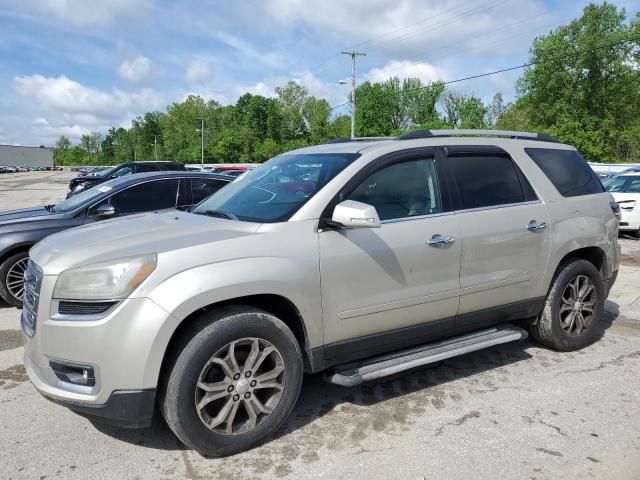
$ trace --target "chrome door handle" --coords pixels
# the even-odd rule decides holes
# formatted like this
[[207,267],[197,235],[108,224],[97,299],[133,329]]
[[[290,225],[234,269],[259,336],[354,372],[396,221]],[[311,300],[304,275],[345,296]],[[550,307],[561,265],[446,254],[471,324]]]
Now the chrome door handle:
[[427,246],[437,247],[441,247],[454,242],[455,238],[449,234],[444,236],[439,234],[435,234],[432,238],[427,241]]
[[535,220],[531,220],[527,226],[526,229],[530,231],[535,231],[542,230],[546,228],[546,222],[540,222],[540,223]]

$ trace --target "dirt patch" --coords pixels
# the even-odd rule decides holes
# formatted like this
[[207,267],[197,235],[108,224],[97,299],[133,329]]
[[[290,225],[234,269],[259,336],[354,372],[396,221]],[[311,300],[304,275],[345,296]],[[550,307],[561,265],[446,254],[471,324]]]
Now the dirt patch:
[[24,344],[24,338],[22,334],[19,330],[0,330],[0,351],[8,350],[13,349],[20,347]]
[[640,268],[640,256],[622,255],[621,258],[621,264],[627,266],[636,268]]
[[11,389],[17,387],[21,383],[28,381],[28,377],[25,370],[23,365],[16,365],[0,371],[0,387],[6,390]]

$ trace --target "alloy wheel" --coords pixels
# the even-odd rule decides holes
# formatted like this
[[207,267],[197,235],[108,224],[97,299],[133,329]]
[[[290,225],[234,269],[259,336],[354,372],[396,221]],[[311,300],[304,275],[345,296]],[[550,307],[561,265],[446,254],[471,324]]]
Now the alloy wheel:
[[28,256],[19,260],[8,269],[5,280],[6,287],[9,294],[16,299],[21,301],[24,293],[24,275],[27,268]]
[[201,371],[196,386],[195,404],[199,417],[206,426],[214,432],[226,435],[234,435],[246,433],[255,429],[273,412],[280,400],[285,387],[284,382],[285,365],[282,356],[275,346],[261,338],[244,338],[229,343],[215,353]]
[[591,279],[584,275],[578,275],[573,280],[568,283],[563,292],[561,300],[560,313],[560,324],[564,332],[571,336],[580,336],[592,323],[595,315],[594,311],[597,299],[595,287]]

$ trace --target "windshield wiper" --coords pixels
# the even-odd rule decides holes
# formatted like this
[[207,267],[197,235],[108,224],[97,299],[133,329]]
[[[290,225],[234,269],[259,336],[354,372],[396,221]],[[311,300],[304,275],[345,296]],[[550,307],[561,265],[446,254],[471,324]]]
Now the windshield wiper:
[[238,217],[231,213],[226,212],[219,210],[207,210],[203,211],[198,211],[192,212],[201,215],[205,215],[218,218],[223,218],[231,220],[238,220]]

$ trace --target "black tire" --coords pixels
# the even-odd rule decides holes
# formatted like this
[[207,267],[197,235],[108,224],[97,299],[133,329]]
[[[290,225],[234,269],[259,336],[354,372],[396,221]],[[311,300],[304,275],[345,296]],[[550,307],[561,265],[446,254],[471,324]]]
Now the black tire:
[[[601,274],[593,264],[585,260],[574,258],[561,263],[546,300],[545,306],[536,323],[530,326],[531,333],[536,340],[544,345],[563,351],[573,351],[582,348],[590,343],[596,328],[602,316],[604,310],[605,292]],[[593,285],[593,313],[586,327],[578,334],[571,335],[561,326],[560,309],[563,304],[563,294],[572,282],[580,276],[588,277]]]
[[[194,323],[193,329],[182,337],[174,354],[174,359],[169,362],[161,381],[159,396],[160,409],[168,425],[177,437],[187,446],[208,457],[218,457],[230,455],[252,448],[271,436],[288,418],[294,407],[300,391],[303,375],[303,363],[301,351],[297,341],[290,329],[278,318],[262,310],[239,306],[203,313]],[[246,338],[257,338],[268,342],[275,347],[283,360],[285,369],[281,377],[284,387],[272,412],[251,430],[231,435],[216,432],[205,425],[196,406],[196,387],[198,379],[209,360],[228,344]]]
[[28,251],[24,251],[15,254],[5,259],[0,266],[0,297],[7,303],[16,307],[22,307],[22,300],[17,298],[11,293],[7,284],[9,273],[12,267],[24,259],[28,258]]

